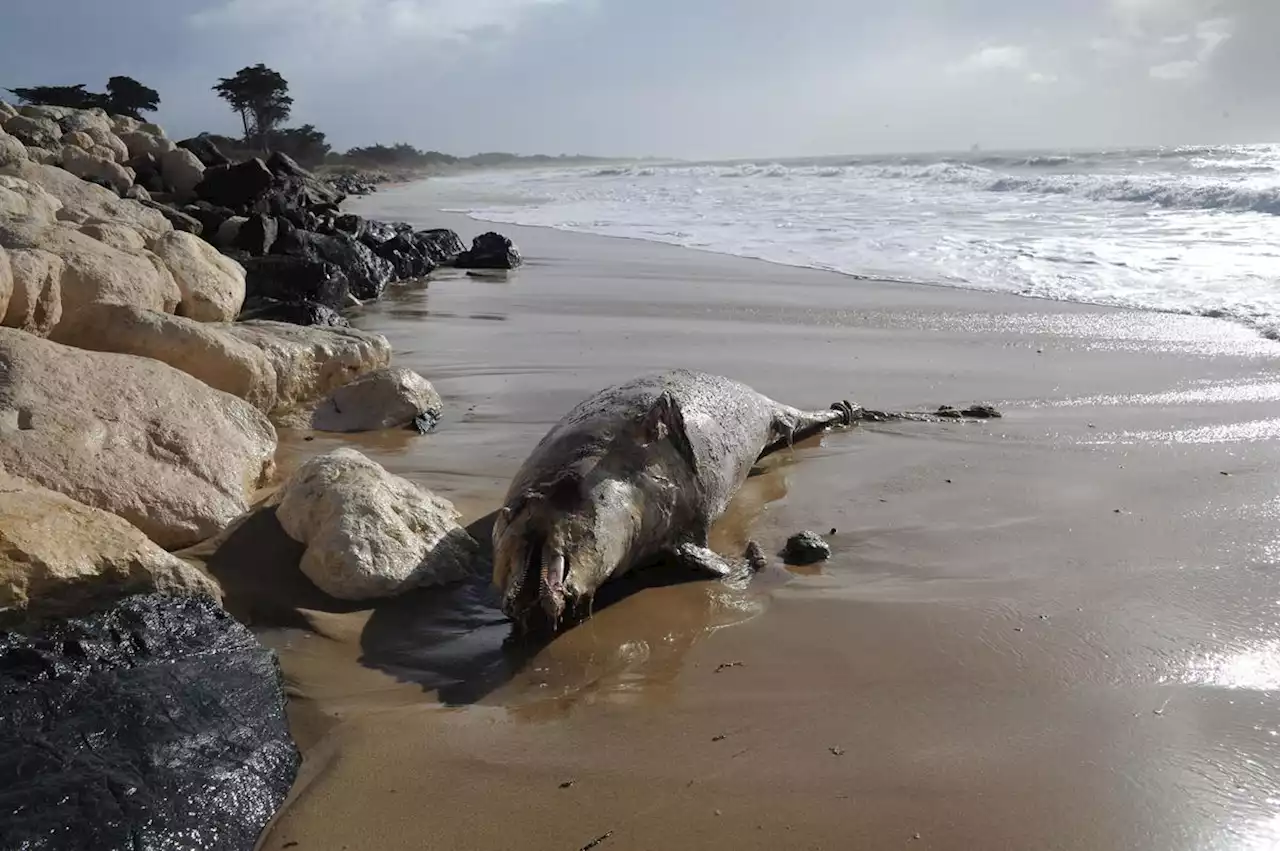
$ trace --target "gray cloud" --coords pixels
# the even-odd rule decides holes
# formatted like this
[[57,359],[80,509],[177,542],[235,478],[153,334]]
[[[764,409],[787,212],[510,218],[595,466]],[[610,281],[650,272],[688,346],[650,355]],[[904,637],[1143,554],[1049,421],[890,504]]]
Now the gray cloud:
[[912,0],[889,4],[867,0],[597,0],[223,0],[219,2],[122,0],[105,8],[95,0],[19,3],[0,35],[0,85],[101,81],[114,73],[132,73],[162,91],[165,119],[178,132],[235,128],[234,118],[208,90],[216,79],[259,60],[281,70],[294,87],[296,121],[316,123],[340,146],[383,140],[463,152],[481,149],[716,156],[963,148],[976,141],[990,148],[1249,141],[1272,139],[1279,129],[1280,4],[1270,0]]

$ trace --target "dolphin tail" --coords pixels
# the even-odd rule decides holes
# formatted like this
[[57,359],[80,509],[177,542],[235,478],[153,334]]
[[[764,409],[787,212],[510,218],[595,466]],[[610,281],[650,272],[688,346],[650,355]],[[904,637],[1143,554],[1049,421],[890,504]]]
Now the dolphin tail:
[[824,432],[835,427],[850,427],[857,421],[862,408],[847,401],[835,402],[827,411],[807,412],[790,409],[778,417],[775,423],[775,432],[779,435],[765,447],[757,458],[758,461],[778,451],[791,447],[795,443]]

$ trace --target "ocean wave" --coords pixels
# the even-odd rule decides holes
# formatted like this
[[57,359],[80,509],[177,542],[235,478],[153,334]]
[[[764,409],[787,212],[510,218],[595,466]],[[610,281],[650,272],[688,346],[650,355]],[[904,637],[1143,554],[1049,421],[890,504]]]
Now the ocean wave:
[[1102,175],[1074,175],[1060,177],[1036,178],[1000,177],[981,188],[993,192],[1016,192],[1045,195],[1073,195],[1099,201],[1144,203],[1163,208],[1191,210],[1219,210],[1280,215],[1280,185],[1259,186],[1229,181],[1187,177],[1156,177],[1148,178]]

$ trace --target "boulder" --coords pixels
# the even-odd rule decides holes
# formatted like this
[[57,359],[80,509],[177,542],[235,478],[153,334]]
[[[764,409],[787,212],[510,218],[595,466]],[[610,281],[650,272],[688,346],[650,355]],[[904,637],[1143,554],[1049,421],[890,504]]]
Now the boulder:
[[36,634],[0,633],[0,751],[6,755],[0,762],[0,847],[49,851],[92,849],[200,849],[204,851],[249,851],[289,793],[301,760],[289,733],[281,674],[274,654],[259,643],[249,631],[208,598],[152,594],[126,598],[111,609],[86,618],[60,622]]
[[160,261],[148,251],[138,254],[122,251],[81,232],[63,226],[23,233],[21,240],[9,240],[0,234],[0,242],[11,242],[10,248],[39,249],[56,255],[62,259],[64,267],[60,280],[60,296],[64,313],[69,313],[91,303],[123,303],[165,312],[173,312],[181,298],[181,293],[172,276]]
[[[304,231],[293,231],[288,233],[282,232],[273,247],[273,253],[315,261],[325,261],[337,267],[347,279],[351,294],[362,300],[379,298],[394,274],[394,268],[390,262],[373,254],[366,245],[344,233],[327,236]],[[324,298],[314,300],[325,302]]]
[[60,147],[57,151],[31,146],[26,146],[27,159],[40,165],[59,166],[61,161]]
[[96,138],[100,135],[107,134],[114,134],[114,126],[104,110],[98,109],[84,110],[72,109],[56,121],[64,132],[85,132],[91,134]]
[[456,256],[453,262],[454,267],[464,269],[514,269],[520,266],[523,261],[517,249],[509,239],[493,231],[476,237],[473,241],[471,249]]
[[212,243],[223,249],[230,249],[235,247],[241,229],[249,218],[242,216],[231,216],[219,225]]
[[177,148],[163,155],[160,159],[161,172],[166,182],[175,194],[182,196],[192,195],[195,189],[203,179],[205,167],[192,151],[181,148]]
[[430,229],[416,233],[416,240],[434,265],[441,265],[449,262],[465,251],[465,246],[456,232],[448,229]]
[[58,213],[59,220],[81,224],[92,219],[104,221],[117,221],[134,227],[144,234],[156,236],[171,231],[172,227],[163,215],[135,201],[123,199],[105,188],[82,180],[62,169],[33,162],[22,162],[0,168],[0,174],[16,177],[37,185],[61,202],[62,206]]
[[133,356],[92,352],[53,343],[12,329],[0,329],[0,411],[10,412],[0,418],[0,465],[12,474],[124,518],[161,546],[173,550],[210,538],[248,509],[249,498],[274,469],[275,430],[265,416],[248,404],[158,361]]
[[211,387],[242,399],[264,413],[269,413],[276,407],[277,379],[272,362],[261,349],[228,333],[225,326],[121,305],[95,305],[63,318],[53,337],[87,350],[134,355],[159,361],[198,379]]
[[180,315],[200,321],[217,322],[231,321],[237,316],[245,297],[246,288],[245,271],[238,263],[220,253],[211,245],[193,234],[179,231],[172,231],[152,242],[151,249],[161,260],[173,275],[181,296],[176,312]]
[[109,153],[114,162],[123,163],[132,156],[126,144],[110,130],[109,126],[90,126],[83,129],[84,133],[94,140],[95,147],[105,148]]
[[167,133],[163,127],[154,123],[145,122],[140,125],[139,129],[143,132],[146,132],[159,138],[167,139]]
[[273,498],[280,525],[290,537],[306,546],[299,568],[322,591],[341,600],[364,600],[391,597],[417,587],[452,583],[468,576],[479,546],[458,523],[460,515],[450,502],[388,472],[353,449],[340,449],[306,462]]
[[158,212],[168,220],[174,230],[193,234],[200,237],[204,231],[204,226],[199,220],[192,216],[177,210],[169,206],[157,203],[148,198],[140,200],[143,205]]
[[181,207],[181,212],[194,218],[200,222],[206,236],[216,235],[223,223],[235,215],[230,209],[213,205],[203,201],[198,201]]
[[345,318],[330,307],[311,301],[281,301],[276,299],[260,298],[247,299],[238,318],[242,320],[259,319],[305,326],[351,327]]
[[82,179],[100,181],[110,186],[119,193],[123,193],[133,182],[132,177],[124,167],[112,159],[108,150],[105,157],[77,147],[69,145],[63,147],[61,161],[65,170]]
[[113,132],[122,137],[128,133],[136,132],[143,122],[129,116],[116,115],[110,117],[111,125]]
[[0,174],[0,219],[11,219],[31,223],[50,225],[57,221],[58,215],[63,207],[62,202],[47,192],[39,185],[23,179]]
[[337,388],[350,383],[363,375],[388,366],[391,359],[391,345],[384,336],[354,329],[335,327],[307,327],[279,322],[251,320],[232,323],[225,327],[227,333],[254,346],[266,354],[277,376],[276,406],[272,416],[281,422],[292,414],[299,425],[305,426],[309,419],[311,406]]
[[336,310],[349,305],[349,281],[343,272],[334,264],[322,260],[276,255],[257,257],[242,253],[236,256],[246,271],[246,297],[270,298],[285,301],[309,301],[321,304]]
[[21,106],[18,111],[21,115],[53,121],[55,123],[74,111],[71,107],[35,104]]
[[279,232],[279,220],[273,217],[257,214],[249,217],[239,228],[235,236],[231,241],[232,247],[245,251],[254,256],[260,257],[269,253],[277,240]]
[[196,191],[200,198],[213,204],[237,210],[246,210],[271,188],[273,177],[272,173],[260,159],[255,158],[236,165],[206,169],[204,176]]
[[232,161],[225,155],[208,136],[198,136],[177,142],[177,147],[185,149],[193,153],[206,168],[230,165]]
[[435,267],[428,254],[413,234],[409,233],[400,233],[372,249],[375,255],[389,262],[392,266],[395,278],[401,280],[426,277]]
[[137,201],[145,205],[152,201],[151,195],[149,191],[136,183],[124,193],[123,197],[127,199]]
[[3,127],[6,132],[28,146],[49,149],[58,147],[63,133],[58,124],[50,118],[23,114],[5,120]]
[[96,222],[90,222],[80,227],[81,232],[115,249],[132,254],[140,254],[147,249],[146,243],[142,236],[135,230],[126,225],[116,223]]
[[284,152],[274,151],[268,158],[265,164],[275,175],[297,177],[309,177],[310,173]]
[[158,159],[175,148],[173,142],[139,130],[120,134],[119,138],[125,146],[127,158],[150,154]]
[[115,515],[83,505],[63,495],[0,471],[0,621],[83,615],[94,606],[136,593],[204,594],[218,599],[222,596],[217,584],[199,569],[161,549],[136,528]]
[[92,138],[85,133],[80,131],[72,131],[64,134],[60,140],[62,146],[71,146],[80,148],[86,151],[92,150],[96,144]]
[[30,159],[27,149],[19,139],[0,129],[0,167]]
[[344,214],[336,217],[334,223],[335,230],[345,233],[352,237],[363,241],[368,232],[368,223],[360,216],[353,214]]
[[7,249],[0,247],[0,320],[6,314],[14,289],[14,274]]
[[2,101],[0,101],[0,123],[19,114],[16,108],[9,104]]
[[12,275],[12,291],[1,324],[41,337],[47,336],[62,318],[61,281],[65,266],[60,258],[45,250],[5,250]]
[[329,432],[361,432],[403,427],[418,421],[432,425],[440,418],[443,406],[440,396],[426,379],[411,370],[400,368],[375,370],[334,391],[317,407],[312,416],[311,425],[314,430]]

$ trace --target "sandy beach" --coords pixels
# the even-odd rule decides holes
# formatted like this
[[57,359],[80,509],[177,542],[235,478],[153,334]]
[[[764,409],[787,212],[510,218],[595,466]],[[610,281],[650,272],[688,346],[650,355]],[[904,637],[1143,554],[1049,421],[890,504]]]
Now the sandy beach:
[[[714,537],[728,551],[756,538],[771,554],[802,528],[828,534],[836,555],[819,568],[790,572],[776,562],[745,591],[701,582],[639,589],[531,657],[502,645],[508,631],[480,579],[473,586],[414,594],[371,610],[339,607],[270,570],[274,529],[252,529],[213,566],[229,592],[228,605],[278,650],[290,688],[292,729],[307,759],[290,801],[260,845],[264,850],[450,849],[552,851],[651,849],[1262,849],[1280,844],[1277,591],[1278,345],[1230,322],[873,281],[636,241],[504,226],[528,261],[518,273],[469,276],[454,272],[396,290],[352,319],[354,326],[388,336],[398,363],[428,376],[446,400],[446,418],[431,436],[281,436],[283,466],[352,443],[385,467],[454,501],[481,533],[520,462],[549,426],[592,391],[646,371],[681,366],[726,374],[798,408],[848,399],[872,408],[921,411],[976,402],[996,404],[1005,417],[985,423],[887,423],[838,432],[773,458],[748,483]],[[454,215],[423,215],[411,186],[349,204],[354,213],[455,228],[468,240],[486,226]]]

